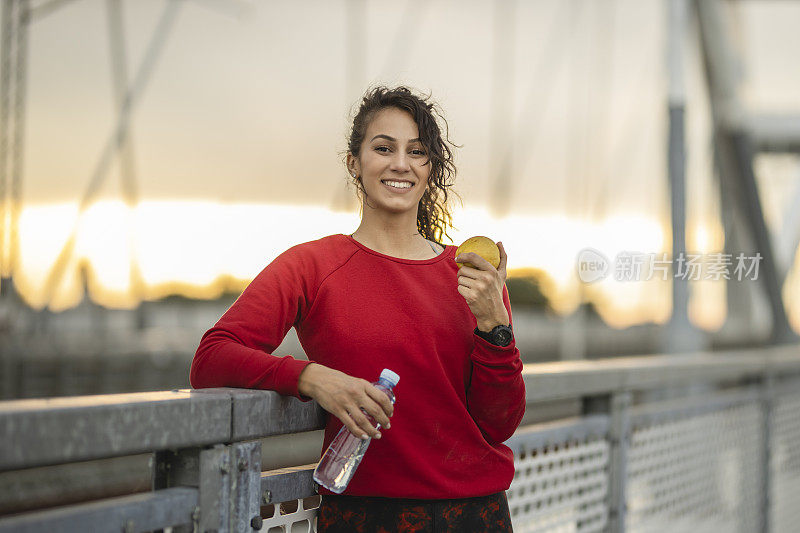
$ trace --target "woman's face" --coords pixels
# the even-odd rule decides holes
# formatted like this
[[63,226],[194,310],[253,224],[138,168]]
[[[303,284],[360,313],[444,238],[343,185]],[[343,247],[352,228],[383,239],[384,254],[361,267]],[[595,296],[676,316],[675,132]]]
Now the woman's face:
[[419,138],[418,128],[412,116],[408,112],[391,107],[379,111],[368,125],[358,158],[348,157],[350,171],[361,177],[370,206],[395,213],[415,210],[427,187],[430,170],[428,155]]

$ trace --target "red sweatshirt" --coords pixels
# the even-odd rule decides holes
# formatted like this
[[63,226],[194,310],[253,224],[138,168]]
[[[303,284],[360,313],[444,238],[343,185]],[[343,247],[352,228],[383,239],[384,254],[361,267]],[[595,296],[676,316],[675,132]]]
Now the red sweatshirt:
[[[522,364],[514,341],[507,347],[496,347],[473,333],[477,321],[457,288],[456,246],[449,246],[437,257],[424,260],[399,259],[373,251],[347,235],[337,234],[291,247],[262,270],[225,314],[202,338],[191,367],[190,380],[193,388],[232,387],[272,390],[308,401],[297,389],[299,373],[312,361],[373,382],[386,367],[400,375],[390,430],[382,429],[382,439],[374,439],[344,494],[433,499],[483,496],[509,488],[514,473],[513,452],[502,443],[517,429],[525,410],[525,387],[521,376]],[[270,355],[293,326],[310,361]],[[343,425],[336,416],[328,414],[321,455]],[[508,293],[503,288],[503,299],[511,317]],[[319,494],[331,494],[321,486]]]

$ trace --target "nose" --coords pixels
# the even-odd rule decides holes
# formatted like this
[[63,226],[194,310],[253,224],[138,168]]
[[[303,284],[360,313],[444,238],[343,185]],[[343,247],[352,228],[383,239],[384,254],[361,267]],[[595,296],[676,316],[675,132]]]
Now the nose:
[[410,170],[410,164],[408,154],[401,150],[397,150],[391,159],[390,169],[394,171],[401,172],[406,172]]

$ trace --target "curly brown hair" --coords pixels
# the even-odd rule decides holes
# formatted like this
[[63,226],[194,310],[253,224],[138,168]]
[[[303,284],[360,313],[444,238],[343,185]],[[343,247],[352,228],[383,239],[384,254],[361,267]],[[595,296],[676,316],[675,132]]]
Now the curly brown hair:
[[[456,174],[452,150],[447,146],[460,147],[450,141],[447,123],[438,105],[430,100],[430,96],[418,96],[405,86],[399,86],[391,89],[384,86],[378,86],[367,91],[353,120],[348,142],[348,152],[355,156],[359,154],[369,124],[376,114],[383,109],[393,107],[408,112],[413,118],[419,130],[419,137],[429,157],[431,170],[427,188],[418,204],[417,227],[422,236],[442,245],[442,238],[447,237],[452,242],[446,230],[453,227],[452,216],[448,204],[448,189],[452,187]],[[349,177],[357,191],[362,208],[367,195],[360,176]],[[437,118],[443,122],[445,134],[443,139]],[[451,192],[460,198],[456,190]]]

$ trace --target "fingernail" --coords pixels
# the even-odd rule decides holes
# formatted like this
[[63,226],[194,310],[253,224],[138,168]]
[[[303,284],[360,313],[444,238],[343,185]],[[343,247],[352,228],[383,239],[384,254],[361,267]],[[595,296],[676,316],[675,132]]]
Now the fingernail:
[[376,436],[377,439],[380,439],[381,437],[381,433],[378,433]]
[[390,423],[387,423],[386,425],[386,429],[390,429],[391,426]]
[[362,437],[361,435],[362,440],[367,440],[369,438],[367,434],[362,434]]

